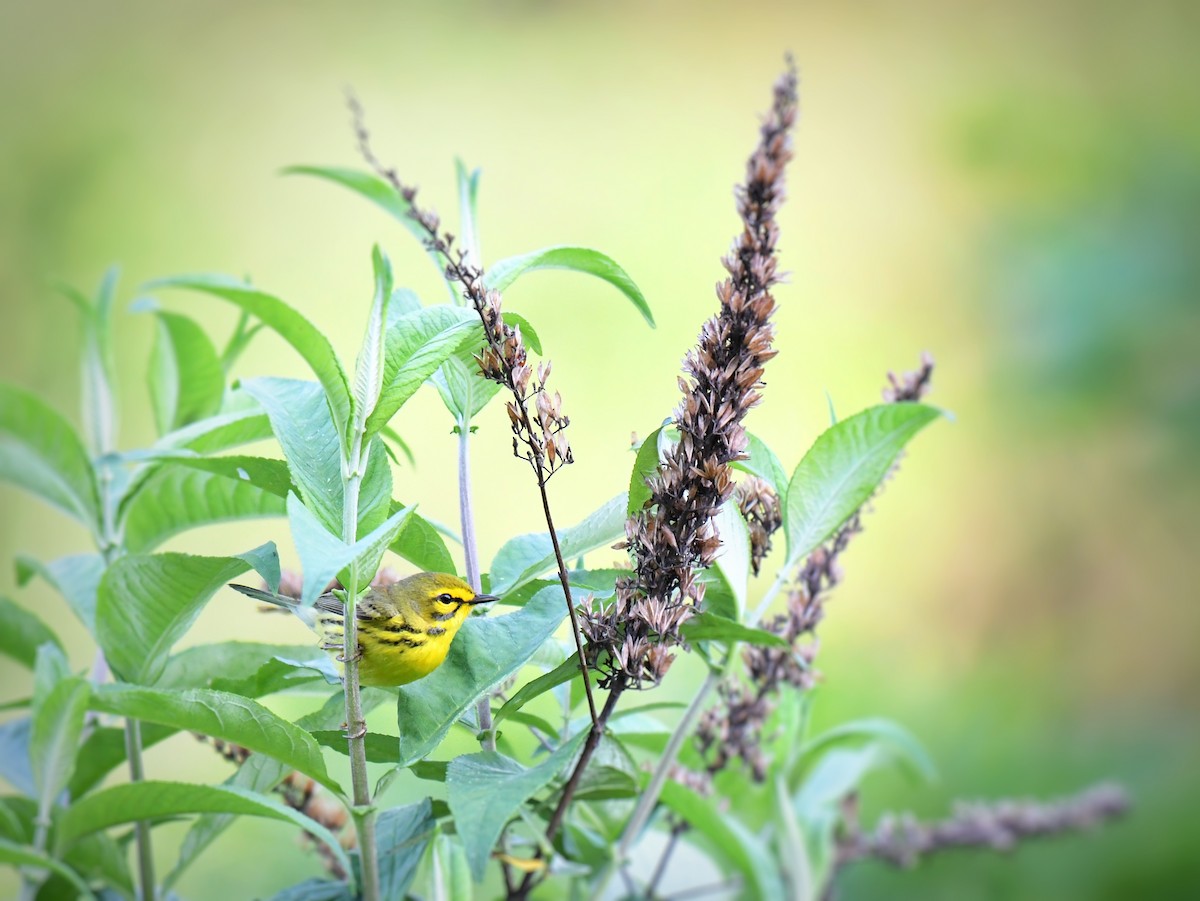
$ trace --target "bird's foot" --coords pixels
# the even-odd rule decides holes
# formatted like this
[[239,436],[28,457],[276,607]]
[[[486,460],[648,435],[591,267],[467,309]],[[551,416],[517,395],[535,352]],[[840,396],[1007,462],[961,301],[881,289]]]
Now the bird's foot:
[[363,738],[368,732],[365,721],[359,721],[356,728],[351,732],[347,724],[343,722],[342,727],[345,731],[345,737],[351,740]]

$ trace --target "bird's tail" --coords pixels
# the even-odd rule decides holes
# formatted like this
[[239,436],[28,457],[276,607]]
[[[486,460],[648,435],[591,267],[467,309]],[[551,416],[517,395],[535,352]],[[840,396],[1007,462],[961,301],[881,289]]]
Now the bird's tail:
[[229,587],[248,597],[288,610],[311,627],[315,621],[315,614],[312,608],[303,606],[294,598],[266,590],[230,582]]

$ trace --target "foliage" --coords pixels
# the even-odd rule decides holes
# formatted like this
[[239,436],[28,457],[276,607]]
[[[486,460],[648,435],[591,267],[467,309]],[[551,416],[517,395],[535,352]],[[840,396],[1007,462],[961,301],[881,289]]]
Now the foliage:
[[[439,670],[400,689],[360,689],[353,653],[347,653],[344,688],[316,650],[231,642],[173,651],[215,591],[251,569],[275,592],[282,577],[273,542],[220,558],[156,551],[165,539],[212,522],[266,518],[264,541],[285,522],[303,565],[298,603],[309,606],[335,578],[347,604],[367,590],[388,552],[429,570],[458,567],[440,529],[417,513],[419,484],[396,485],[388,444],[409,400],[425,384],[438,391],[462,439],[498,392],[472,359],[490,340],[480,311],[452,302],[429,305],[394,284],[389,259],[377,247],[371,256],[376,284],[355,366],[344,365],[318,325],[273,294],[223,275],[178,276],[151,283],[155,291],[185,291],[234,304],[242,318],[222,346],[191,319],[157,302],[138,304],[158,322],[147,398],[160,434],[148,449],[118,450],[111,361],[115,277],[108,276],[94,299],[70,294],[85,320],[86,442],[68,420],[25,389],[0,385],[0,474],[84,525],[94,537],[94,552],[19,563],[22,581],[41,576],[62,593],[92,637],[113,681],[78,675],[51,625],[3,598],[0,651],[32,671],[29,706],[0,727],[0,767],[18,794],[0,799],[0,857],[23,873],[26,899],[50,897],[60,882],[85,895],[152,897],[157,883],[149,851],[153,827],[181,817],[197,817],[168,884],[238,815],[283,819],[315,839],[332,877],[280,889],[279,899],[419,896],[457,899],[502,877],[514,898],[544,879],[570,880],[576,893],[602,890],[624,848],[642,838],[632,802],[641,795],[753,895],[817,898],[835,872],[833,844],[843,802],[875,767],[900,762],[925,775],[930,764],[903,728],[878,719],[807,737],[801,694],[788,696],[774,713],[774,755],[765,781],[726,771],[705,794],[679,781],[655,784],[646,769],[677,754],[695,721],[670,706],[610,704],[599,725],[580,713],[585,687],[580,654],[563,652],[564,585],[597,601],[614,596],[620,574],[596,552],[622,537],[680,436],[670,426],[650,432],[625,483],[602,490],[595,513],[558,531],[509,537],[480,577],[514,611],[469,619]],[[910,439],[940,414],[930,406],[883,404],[833,424],[800,459],[789,479],[778,456],[753,435],[736,467],[763,480],[779,502],[786,541],[784,578],[762,592],[750,560],[753,530],[733,499],[725,501],[715,522],[724,546],[706,580],[707,606],[683,626],[681,638],[719,674],[731,675],[745,646],[787,650],[790,643],[762,623],[760,613],[795,571],[853,518],[887,476]],[[557,245],[500,260],[486,270],[487,289],[506,290],[531,271],[558,267],[604,279],[652,326],[650,305],[628,273],[599,250]],[[183,730],[210,736],[242,766],[220,787],[144,779],[141,749]],[[294,170],[361,193],[428,243],[430,230],[410,197],[381,174],[305,166]],[[238,356],[259,329],[273,329],[310,366],[312,380],[261,378],[230,384]],[[367,761],[410,772],[431,783],[430,796],[381,811],[367,777]],[[299,690],[324,693],[323,710],[294,724],[260,703],[264,697]],[[478,178],[460,169],[462,229],[479,259],[474,212]],[[292,770],[315,782],[339,813],[335,817],[290,794]],[[357,732],[366,710],[382,704],[396,708],[396,735]],[[229,452],[269,434],[280,447],[280,458]],[[505,312],[503,322],[537,352],[538,334],[524,318]],[[450,757],[456,725],[479,737],[483,749]],[[350,780],[325,761],[325,746],[349,753]],[[132,781],[105,787],[106,776],[124,762]],[[341,834],[353,825],[358,848],[348,854]],[[122,825],[136,824],[134,842],[122,841]]]

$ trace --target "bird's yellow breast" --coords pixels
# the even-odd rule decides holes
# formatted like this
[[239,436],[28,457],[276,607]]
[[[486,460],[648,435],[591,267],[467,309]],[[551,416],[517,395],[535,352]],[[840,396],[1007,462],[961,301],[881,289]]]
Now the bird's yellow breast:
[[427,675],[443,663],[450,646],[450,634],[406,636],[411,644],[392,642],[393,633],[378,631],[366,623],[359,633],[359,643],[364,652],[359,665],[360,683],[367,685],[398,685],[414,681]]

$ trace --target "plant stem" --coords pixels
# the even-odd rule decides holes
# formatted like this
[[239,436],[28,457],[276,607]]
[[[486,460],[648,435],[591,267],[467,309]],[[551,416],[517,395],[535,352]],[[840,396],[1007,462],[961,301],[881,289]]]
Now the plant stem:
[[[366,726],[362,709],[358,671],[357,608],[359,572],[357,562],[351,562],[345,599],[343,661],[348,749],[352,775],[354,814],[361,865],[361,894],[364,901],[379,901],[379,880],[375,830],[375,814],[371,807],[371,791],[368,779],[365,746]],[[343,540],[349,546],[357,540],[358,514],[362,475],[366,464],[362,451],[362,432],[353,435],[349,458],[343,478],[344,493]]]
[[[476,594],[483,593],[473,514],[469,450],[470,425],[465,416],[460,418],[456,426],[458,437],[458,481],[461,531],[463,543],[467,580]],[[496,750],[496,742],[492,720],[491,697],[489,693],[476,703],[476,711],[482,746],[485,750]]]
[[[738,656],[736,642],[731,644],[726,658],[720,670],[711,670],[672,733],[655,769],[624,829],[614,857],[602,874],[591,897],[598,898],[611,879],[613,871],[627,855],[644,827],[657,802],[670,770],[685,740],[691,733],[709,695],[716,686],[732,672]],[[756,626],[778,594],[788,582],[791,567],[790,563],[779,570],[775,579],[760,603],[746,621],[749,626]]]
[[[138,870],[138,880],[137,895],[140,901],[153,901],[156,897],[156,884],[150,832],[150,822],[142,820],[135,822],[135,841]],[[144,779],[140,725],[139,720],[126,718],[125,723],[125,742],[131,782],[138,782]]]

